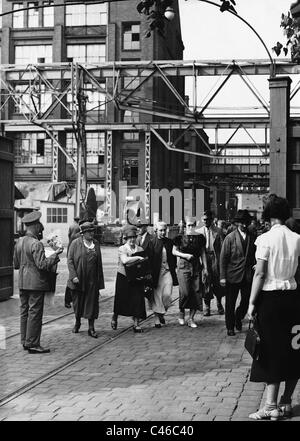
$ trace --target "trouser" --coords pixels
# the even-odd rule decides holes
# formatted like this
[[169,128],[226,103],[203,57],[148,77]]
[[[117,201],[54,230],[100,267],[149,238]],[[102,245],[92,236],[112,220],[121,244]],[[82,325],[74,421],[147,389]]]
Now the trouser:
[[40,341],[42,326],[42,322],[44,303],[44,292],[40,291],[28,290],[20,290],[20,320],[21,342],[24,345],[30,347],[36,347],[40,345]]
[[207,252],[207,260],[208,278],[207,282],[208,288],[204,290],[204,294],[203,296],[204,302],[207,308],[210,308],[210,303],[213,298],[214,294],[217,300],[217,304],[220,306],[223,293],[223,291],[220,285],[219,278],[220,280],[219,273],[215,253],[211,252]]
[[[243,279],[239,284],[233,284],[227,283],[226,288],[225,312],[225,316],[226,328],[229,330],[233,330],[236,322],[241,321],[245,316],[247,312],[248,308],[251,289],[251,284]],[[236,310],[235,309],[237,298],[240,290],[241,298],[240,303]]]

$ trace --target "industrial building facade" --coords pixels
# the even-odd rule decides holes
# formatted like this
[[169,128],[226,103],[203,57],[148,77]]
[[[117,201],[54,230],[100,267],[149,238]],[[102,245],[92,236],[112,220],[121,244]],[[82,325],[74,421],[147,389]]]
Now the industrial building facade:
[[[76,184],[76,167],[72,166],[72,159],[76,159],[77,137],[73,125],[65,122],[72,111],[73,100],[69,90],[60,97],[61,105],[53,110],[54,95],[47,91],[45,82],[45,93],[34,95],[33,86],[28,94],[28,81],[23,81],[21,69],[30,69],[30,65],[37,65],[39,72],[61,65],[72,68],[78,63],[83,66],[101,66],[101,63],[121,61],[133,64],[143,60],[153,60],[182,59],[183,52],[178,5],[174,2],[176,13],[172,26],[167,23],[167,30],[164,38],[153,32],[150,38],[144,38],[149,24],[136,10],[136,0],[107,3],[70,5],[67,0],[61,7],[62,0],[31,2],[2,0],[2,12],[13,10],[17,12],[2,17],[1,38],[1,62],[8,70],[10,65],[21,66],[13,87],[14,99],[9,99],[2,82],[2,120],[10,121],[1,133],[13,140],[15,156],[15,180],[36,188],[47,183],[64,181]],[[182,190],[184,186],[184,162],[182,153],[169,152],[148,132],[141,130],[120,130],[128,124],[141,123],[149,124],[156,119],[151,113],[145,114],[118,109],[107,96],[114,93],[115,82],[110,79],[102,79],[96,88],[93,81],[86,82],[82,87],[85,109],[84,133],[85,137],[87,184],[93,186],[98,200],[106,211],[107,188],[117,196],[116,216],[122,217],[119,207],[119,182],[125,183],[128,191],[139,188],[172,189],[177,188]],[[162,80],[153,78],[130,99],[135,105],[142,101],[158,107],[160,102],[174,111],[178,104]],[[50,115],[57,124],[48,126],[47,130],[31,123],[31,112]],[[123,93],[131,94],[141,80],[137,76],[123,77]],[[184,79],[178,78],[176,86],[184,92]],[[52,83],[52,87],[64,87],[62,80]],[[68,155],[65,155],[55,144],[56,139]],[[41,9],[34,6],[48,6]],[[39,92],[44,86],[39,84]]]

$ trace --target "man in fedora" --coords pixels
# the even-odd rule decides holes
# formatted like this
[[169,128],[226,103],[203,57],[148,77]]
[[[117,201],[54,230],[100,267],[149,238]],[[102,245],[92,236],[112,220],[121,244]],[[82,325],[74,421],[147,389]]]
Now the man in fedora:
[[[238,210],[237,214],[234,220],[236,224],[237,228],[225,237],[222,247],[220,257],[220,285],[226,288],[225,311],[225,319],[228,336],[235,336],[234,328],[241,332],[242,328],[242,320],[245,316],[248,308],[253,272],[253,267],[255,264],[255,252],[254,237],[249,234],[248,227],[251,221],[251,217],[248,210]],[[235,311],[235,304],[240,290],[241,297],[240,304]]]
[[40,220],[42,214],[38,211],[33,211],[23,217],[22,221],[26,227],[26,231],[25,236],[20,238],[15,245],[14,256],[14,267],[19,270],[20,309],[21,315],[20,325],[21,335],[21,342],[24,349],[33,354],[38,353],[40,354],[50,352],[50,350],[44,348],[40,345],[40,341],[42,326],[42,321],[44,302],[44,293],[49,290],[49,277],[47,273],[50,273],[52,267],[58,263],[59,259],[58,255],[63,251],[63,248],[58,248],[50,257],[46,258],[43,244],[40,242],[44,228]]

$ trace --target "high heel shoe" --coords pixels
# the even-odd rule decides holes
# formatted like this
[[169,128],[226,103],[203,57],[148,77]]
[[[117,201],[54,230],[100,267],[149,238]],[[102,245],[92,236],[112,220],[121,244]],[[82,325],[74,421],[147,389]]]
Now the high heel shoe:
[[133,331],[136,333],[142,333],[143,331],[143,329],[141,327],[137,326],[134,325],[133,327]]
[[116,330],[117,328],[117,320],[112,319],[111,322],[111,326],[113,330]]
[[78,333],[80,328],[81,324],[78,324],[76,323],[72,330],[72,333]]
[[88,335],[94,338],[98,338],[98,335],[94,329],[89,329],[88,331]]

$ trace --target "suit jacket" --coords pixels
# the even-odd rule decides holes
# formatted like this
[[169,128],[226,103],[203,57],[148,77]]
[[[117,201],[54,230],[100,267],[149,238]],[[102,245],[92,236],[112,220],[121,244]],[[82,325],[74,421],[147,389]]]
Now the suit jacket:
[[139,235],[136,240],[136,245],[140,246],[145,250],[146,250],[148,246],[150,241],[152,240],[152,236],[147,232],[145,236],[144,242],[142,243],[141,244],[142,238],[143,237]]
[[254,244],[255,238],[249,234],[247,234],[247,243],[245,251],[244,251],[240,234],[237,229],[225,237],[221,250],[220,261],[220,279],[226,279],[226,281],[232,284],[239,284],[245,276],[246,281],[250,283],[252,280],[253,272],[252,268],[255,263],[255,246]]
[[18,239],[14,251],[14,265],[15,269],[19,269],[19,289],[25,290],[50,291],[49,280],[51,269],[60,261],[59,257],[55,254],[46,258],[43,244],[38,239],[38,238],[28,231],[25,236]]
[[[212,234],[213,243],[213,247],[216,257],[217,261],[219,261],[221,250],[222,245],[224,240],[224,235],[221,229],[213,225],[210,227]],[[207,227],[203,226],[202,227],[196,230],[196,232],[202,234],[206,239],[206,228]]]
[[[78,237],[72,241],[69,249],[67,261],[68,265],[69,273],[69,279],[67,285],[70,289],[84,291],[85,289],[84,282],[85,278],[86,266],[86,260],[85,258],[86,254],[85,250],[85,246],[83,242],[83,237]],[[104,279],[102,263],[102,259],[100,247],[99,242],[94,239],[96,254],[97,252],[97,264],[98,268],[97,275],[97,279],[98,289],[104,289]],[[73,280],[76,276],[79,280],[79,285],[73,283]]]
[[173,246],[173,242],[170,238],[165,238],[163,242],[155,236],[151,240],[148,245],[147,249],[151,264],[152,273],[154,288],[156,288],[158,284],[161,267],[162,261],[162,249],[164,245],[167,253],[167,260],[170,271],[172,277],[173,285],[177,287],[178,283],[176,272],[176,266],[177,262],[176,258],[172,253]]

